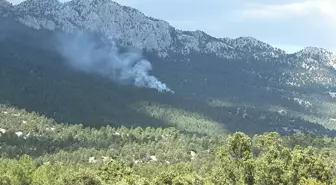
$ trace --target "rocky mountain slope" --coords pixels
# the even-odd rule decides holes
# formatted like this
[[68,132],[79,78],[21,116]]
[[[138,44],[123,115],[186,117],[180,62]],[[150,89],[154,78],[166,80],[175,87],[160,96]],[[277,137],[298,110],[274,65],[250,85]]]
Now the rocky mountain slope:
[[259,41],[253,38],[245,37],[234,39],[220,39],[212,37],[201,31],[192,32],[177,30],[164,21],[145,16],[144,14],[135,9],[126,6],[122,6],[110,0],[76,0],[64,3],[54,0],[29,0],[12,7],[15,14],[21,22],[36,29],[47,29],[51,30],[60,29],[68,31],[74,31],[80,29],[85,29],[98,32],[110,39],[119,41],[122,45],[130,45],[149,50],[156,50],[163,56],[167,56],[167,52],[177,52],[186,55],[193,52],[210,53],[227,59],[242,58],[248,53],[257,56],[268,56],[273,57],[284,56],[284,52],[265,43]]
[[[200,53],[208,55],[214,55],[223,59],[238,60],[248,60],[252,59],[266,61],[285,63],[290,67],[307,69],[310,71],[320,70],[325,67],[336,67],[336,62],[335,55],[329,51],[319,48],[308,47],[297,53],[289,56],[283,51],[250,37],[242,37],[235,39],[224,38],[222,39],[212,37],[201,31],[194,32],[177,30],[164,21],[151,18],[146,16],[137,10],[126,6],[122,6],[110,0],[75,0],[65,3],[61,3],[57,0],[29,0],[12,7],[4,0],[3,6],[12,9],[18,20],[22,23],[33,28],[38,29],[60,30],[71,31],[86,30],[95,31],[123,46],[129,45],[150,51],[157,51],[160,56],[169,57],[169,53],[181,54],[185,56],[194,53]],[[329,84],[333,82],[333,79],[316,76],[308,79],[314,83],[321,83],[321,80]],[[298,79],[293,79],[293,81],[287,81],[286,84],[300,83]]]
[[[201,101],[200,105],[195,106],[183,107],[189,110],[200,112],[219,122],[225,122],[227,116],[233,116],[236,122],[255,122],[268,119],[264,112],[271,112],[275,114],[273,121],[267,121],[277,130],[287,131],[291,129],[285,125],[274,127],[284,122],[280,117],[287,116],[293,123],[296,118],[321,124],[328,128],[336,128],[336,104],[335,100],[336,82],[336,58],[332,52],[320,48],[308,47],[294,54],[288,54],[281,50],[270,45],[250,37],[242,37],[234,39],[226,38],[215,38],[201,31],[184,31],[176,29],[164,21],[155,19],[147,16],[135,9],[120,5],[110,0],[73,0],[62,4],[56,0],[29,0],[14,6],[3,0],[0,3],[0,11],[3,17],[10,17],[33,30],[54,32],[61,31],[70,33],[87,31],[96,32],[108,42],[115,43],[120,46],[133,46],[144,50],[154,66],[153,72],[171,86],[176,92],[176,97]],[[168,103],[162,100],[158,103]],[[233,127],[242,128],[236,125]]]

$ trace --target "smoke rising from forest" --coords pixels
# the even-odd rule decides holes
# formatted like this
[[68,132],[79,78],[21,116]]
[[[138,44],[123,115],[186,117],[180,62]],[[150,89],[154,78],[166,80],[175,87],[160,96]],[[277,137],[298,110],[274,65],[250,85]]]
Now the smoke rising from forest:
[[57,46],[58,50],[67,60],[71,67],[84,72],[97,74],[110,79],[118,83],[125,84],[132,84],[137,87],[142,87],[155,89],[160,92],[166,91],[174,93],[168,88],[166,84],[162,83],[158,78],[148,74],[152,70],[152,66],[150,62],[144,58],[141,51],[134,49],[128,49],[126,52],[120,53],[115,45],[108,46],[98,41],[98,39],[85,33],[81,33],[74,36],[64,35],[57,35]]

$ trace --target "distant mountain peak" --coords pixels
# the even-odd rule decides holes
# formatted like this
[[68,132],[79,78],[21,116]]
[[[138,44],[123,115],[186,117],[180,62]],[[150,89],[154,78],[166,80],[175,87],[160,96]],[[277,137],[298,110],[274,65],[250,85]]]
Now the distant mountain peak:
[[302,56],[303,55],[307,55],[311,57],[321,57],[329,59],[335,59],[335,54],[331,51],[323,48],[317,47],[305,47],[305,48],[297,52],[296,55]]
[[42,16],[46,16],[47,12],[53,11],[60,7],[62,4],[60,1],[56,0],[26,0],[15,6],[16,11],[20,12],[21,14],[33,16],[37,16],[41,17]]
[[262,42],[253,37],[248,36],[246,37],[239,37],[233,40],[237,40],[253,43],[262,43]]
[[[17,6],[31,5],[29,6],[36,5],[58,5],[63,4],[60,1],[56,0],[27,0],[22,2]],[[39,8],[41,7],[36,7]]]
[[323,48],[318,47],[314,47],[310,46],[311,47],[306,47],[299,51],[298,53],[308,53],[316,55],[333,55],[335,54],[331,51]]
[[319,61],[330,67],[334,68],[336,71],[336,54],[331,51],[323,48],[317,47],[306,47],[301,50],[295,53],[294,54],[298,57],[305,59],[312,59],[318,61]]

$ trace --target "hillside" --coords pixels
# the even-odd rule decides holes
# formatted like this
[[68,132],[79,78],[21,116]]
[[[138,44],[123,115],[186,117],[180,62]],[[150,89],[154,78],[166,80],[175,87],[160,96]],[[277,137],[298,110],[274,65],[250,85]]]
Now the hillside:
[[[145,88],[137,88],[130,85],[121,85],[103,77],[74,70],[66,65],[66,61],[63,56],[56,52],[53,44],[54,32],[42,30],[38,31],[6,19],[8,26],[2,28],[3,33],[8,33],[1,43],[1,76],[0,80],[2,87],[0,94],[1,102],[41,113],[60,122],[79,123],[98,128],[105,125],[118,126],[175,126],[183,131],[188,124],[198,124],[196,133],[209,134],[216,132],[241,130],[253,134],[276,129],[280,131],[286,129],[284,133],[290,133],[300,129],[320,134],[333,134],[333,133],[316,124],[276,112],[267,108],[266,102],[260,102],[254,101],[256,95],[267,101],[268,104],[285,103],[275,98],[276,94],[263,95],[261,90],[255,91],[249,90],[250,94],[238,94],[238,92],[245,92],[244,88],[254,88],[245,84],[249,82],[238,84],[227,80],[228,85],[221,87],[216,86],[224,78],[219,75],[232,79],[241,79],[240,74],[227,70],[226,73],[212,71],[217,65],[223,66],[223,70],[228,69],[222,61],[213,57],[212,65],[207,65],[198,57],[192,64],[167,61],[156,57],[148,52],[147,57],[153,62],[154,74],[176,91],[175,93],[161,93]],[[199,83],[192,82],[203,78],[202,74],[213,79],[209,82],[207,90]],[[178,79],[179,75],[188,75],[189,82]],[[203,65],[202,73],[198,72],[193,65]],[[236,68],[244,66],[230,63]],[[226,97],[227,102],[223,101],[218,97]],[[296,106],[299,111],[301,106]],[[271,126],[269,122],[275,122]],[[250,78],[243,78],[250,81]]]
[[[200,155],[208,155],[207,150],[220,143],[220,139],[227,137],[222,134],[215,134],[211,137],[207,136],[197,136],[196,134],[184,133],[172,127],[167,129],[148,127],[137,127],[133,128],[121,127],[112,127],[108,126],[97,129],[93,128],[86,128],[81,125],[77,125],[59,124],[53,120],[47,118],[36,113],[32,113],[12,107],[1,105],[0,110],[1,153],[2,157],[13,158],[26,154],[33,157],[38,161],[43,163],[48,161],[78,163],[88,163],[88,159],[93,156],[97,158],[101,158],[105,156],[123,158],[121,159],[130,160],[149,161],[151,155],[161,155],[158,158],[160,162],[169,161],[173,163],[190,160],[190,151],[196,152]],[[188,129],[194,129],[191,124]]]
[[[132,8],[123,6],[111,1],[99,0],[95,1],[83,0],[76,0],[65,3],[51,0],[29,0],[14,6],[5,1],[1,3],[2,24],[1,55],[2,59],[1,80],[1,94],[2,102],[44,114],[60,122],[77,123],[99,127],[107,124],[112,126],[131,125],[161,126],[193,123],[200,118],[212,123],[214,130],[242,131],[252,134],[267,131],[277,131],[284,134],[301,131],[325,135],[334,135],[336,131],[327,131],[335,128],[335,101],[333,96],[335,88],[335,58],[333,53],[320,48],[308,47],[297,53],[290,55],[281,50],[250,37],[242,37],[234,39],[212,37],[201,31],[194,32],[177,30],[164,21],[151,18]],[[150,62],[135,67],[145,67],[146,76],[145,83],[137,82],[140,76],[128,76],[126,80],[134,80],[134,85],[142,88],[135,88],[130,82],[125,85],[115,82],[129,75],[129,70],[109,73],[108,64],[101,63],[102,67],[96,68],[89,73],[82,68],[74,70],[68,67],[68,62],[72,63],[82,57],[79,53],[71,57],[62,55],[55,40],[58,35],[69,35],[72,39],[79,32],[85,32],[93,36],[94,45],[107,48],[114,44],[120,48],[134,47],[143,50],[145,58]],[[141,86],[157,88],[166,86],[176,93],[159,93]],[[92,51],[84,44],[75,44],[73,51]],[[106,60],[107,55],[104,50],[102,60]],[[158,82],[159,85],[151,86],[150,82]],[[201,128],[208,130],[207,124]]]
[[[88,184],[94,185],[103,184],[199,184],[220,184],[225,182],[237,183],[242,181],[249,184],[277,184],[290,182],[294,184],[303,183],[323,183],[332,184],[335,180],[335,138],[319,138],[312,135],[297,134],[286,137],[280,137],[276,132],[256,135],[252,139],[240,132],[228,136],[221,134],[209,136],[198,136],[194,134],[183,133],[173,128],[143,128],[139,127],[129,129],[125,127],[114,128],[107,126],[99,129],[85,128],[81,125],[60,124],[39,114],[29,112],[12,107],[0,105],[0,151],[0,183],[5,184]],[[252,146],[252,142],[256,144]]]

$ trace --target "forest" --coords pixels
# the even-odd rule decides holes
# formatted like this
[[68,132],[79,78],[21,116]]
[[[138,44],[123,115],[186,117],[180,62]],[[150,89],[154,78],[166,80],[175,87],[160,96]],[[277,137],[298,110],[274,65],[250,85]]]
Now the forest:
[[336,157],[336,138],[322,137],[301,133],[283,136],[275,132],[269,132],[262,134],[257,134],[251,137],[241,132],[236,132],[232,134],[222,133],[217,133],[206,135],[180,131],[172,127],[168,128],[138,127],[133,128],[121,127],[115,128],[108,126],[99,129],[85,127],[80,124],[60,124],[40,114],[2,105],[0,109],[0,123],[1,127],[0,146],[1,159],[0,166],[0,184],[16,184],[20,185],[35,184],[81,184],[85,185],[112,184],[127,184],[131,185],[150,184],[198,185],[223,184],[239,184],[246,185],[255,184],[266,185],[289,184],[298,184],[302,185],[323,184],[327,185],[336,183],[336,171],[335,167]]

